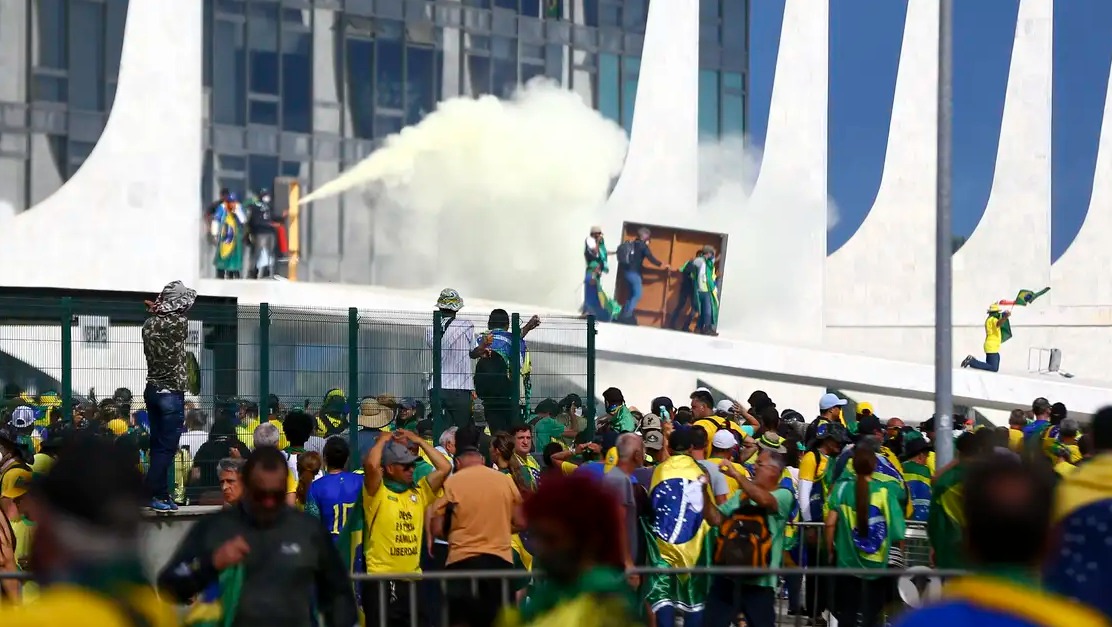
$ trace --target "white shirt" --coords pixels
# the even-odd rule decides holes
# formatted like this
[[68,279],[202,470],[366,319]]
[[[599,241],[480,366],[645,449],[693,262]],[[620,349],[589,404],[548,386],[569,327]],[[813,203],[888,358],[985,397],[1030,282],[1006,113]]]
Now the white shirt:
[[[441,341],[442,360],[441,365],[441,389],[474,391],[472,360],[469,353],[477,346],[474,324],[470,321],[456,317],[448,324]],[[433,345],[433,327],[426,329],[426,343],[431,349]],[[432,389],[435,383],[430,375],[428,390]]]

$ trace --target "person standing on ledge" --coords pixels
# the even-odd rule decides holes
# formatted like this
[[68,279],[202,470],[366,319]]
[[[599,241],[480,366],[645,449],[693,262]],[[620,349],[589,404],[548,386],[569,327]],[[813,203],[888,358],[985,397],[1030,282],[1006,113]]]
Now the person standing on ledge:
[[617,250],[617,256],[619,267],[619,277],[625,282],[628,292],[627,300],[622,309],[617,321],[622,323],[637,325],[635,316],[636,307],[642,297],[643,283],[642,273],[645,260],[666,271],[670,270],[670,266],[662,262],[654,256],[649,248],[648,243],[652,232],[646,227],[639,227],[636,238],[622,243]]
[[985,330],[986,336],[984,342],[985,361],[981,361],[969,354],[961,363],[961,368],[970,368],[994,372],[998,372],[1000,365],[1000,349],[1003,342],[1010,338],[1011,334],[1008,322],[1011,311],[1001,311],[999,304],[994,303],[989,306],[987,312],[988,316],[985,322]]
[[187,351],[185,345],[188,327],[187,314],[198,296],[195,290],[185,287],[181,281],[174,281],[166,285],[155,301],[144,301],[150,314],[142,327],[142,338],[148,373],[144,397],[149,418],[151,459],[146,479],[146,485],[151,494],[150,509],[161,512],[174,511],[178,508],[169,495],[169,469],[179,448],[179,440],[184,426],[184,391],[187,386]]

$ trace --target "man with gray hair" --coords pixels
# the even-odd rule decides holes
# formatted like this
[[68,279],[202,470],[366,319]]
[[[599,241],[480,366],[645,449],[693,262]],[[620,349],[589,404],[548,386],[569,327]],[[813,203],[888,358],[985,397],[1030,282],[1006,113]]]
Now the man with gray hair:
[[639,529],[637,504],[633,489],[632,476],[635,470],[643,466],[645,459],[645,451],[644,442],[641,435],[634,433],[623,433],[617,438],[616,445],[618,456],[617,465],[603,476],[604,484],[614,492],[621,510],[625,532],[621,541],[625,550],[626,566],[631,567],[639,563],[641,545]]
[[636,307],[642,295],[643,281],[643,265],[646,260],[667,272],[671,267],[657,259],[652,253],[647,244],[652,234],[647,227],[639,227],[635,239],[625,241],[617,248],[617,255],[619,276],[625,283],[628,293],[627,299],[618,318],[618,322],[636,325],[635,314]]
[[456,450],[456,434],[459,427],[453,426],[446,430],[440,435],[436,449],[449,460],[449,462],[453,461]]
[[260,423],[254,430],[253,435],[253,440],[254,448],[267,447],[273,447],[277,448],[280,438],[280,434],[276,425],[269,422]]
[[242,477],[245,460],[241,458],[224,458],[218,462],[217,470],[224,507],[232,506],[239,501],[242,495],[243,487]]

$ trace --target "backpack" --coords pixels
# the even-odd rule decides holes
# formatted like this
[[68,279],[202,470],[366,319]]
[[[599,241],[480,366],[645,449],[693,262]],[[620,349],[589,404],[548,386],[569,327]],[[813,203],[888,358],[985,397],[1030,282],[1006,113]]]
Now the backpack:
[[632,263],[634,248],[634,243],[632,240],[628,240],[621,243],[617,249],[616,254],[619,265],[626,266],[630,266]]
[[715,543],[713,564],[720,566],[751,567],[768,567],[771,562],[773,537],[768,525],[767,513],[764,508],[750,503],[744,503],[729,515],[718,529],[718,534]]

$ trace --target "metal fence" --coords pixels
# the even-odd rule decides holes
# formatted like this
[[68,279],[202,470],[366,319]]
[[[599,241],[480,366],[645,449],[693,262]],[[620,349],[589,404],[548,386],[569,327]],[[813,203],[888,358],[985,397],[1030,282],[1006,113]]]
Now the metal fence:
[[[404,399],[419,402],[419,413],[432,418],[436,437],[443,428],[439,381],[443,382],[442,333],[440,313],[317,307],[242,306],[233,299],[200,297],[189,314],[187,347],[200,365],[199,390],[186,396],[186,438],[181,442],[195,453],[218,417],[236,422],[244,439],[258,420],[279,419],[295,407],[316,415],[337,415],[353,439],[359,425],[360,398],[376,397],[398,416]],[[146,371],[141,328],[147,317],[144,295],[99,293],[93,296],[0,294],[0,383],[4,390],[3,405],[24,404],[35,407],[39,427],[73,420],[102,422],[119,435],[143,423]],[[512,347],[526,346],[529,358],[523,362],[516,350],[501,351],[508,359],[506,376],[521,383],[506,387],[507,398],[500,400],[522,419],[544,398],[560,399],[572,392],[587,400],[584,414],[594,417],[594,319],[546,315],[539,326],[526,334],[522,332],[532,312],[514,313],[502,333]],[[478,336],[488,331],[489,312],[461,312],[453,324],[470,323]],[[476,398],[472,408],[477,421],[482,422],[484,399]]]

